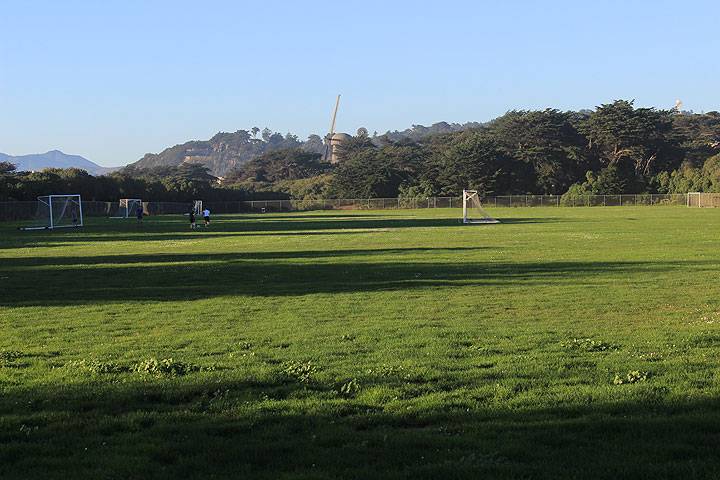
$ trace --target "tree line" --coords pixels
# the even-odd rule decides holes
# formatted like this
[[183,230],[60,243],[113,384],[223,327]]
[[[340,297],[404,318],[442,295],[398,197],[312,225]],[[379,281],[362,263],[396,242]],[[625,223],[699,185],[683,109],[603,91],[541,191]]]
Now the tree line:
[[317,150],[294,146],[267,151],[239,164],[219,182],[202,163],[184,163],[179,166],[145,168],[129,167],[110,175],[95,177],[77,169],[15,172],[10,165],[0,165],[0,199],[32,200],[39,195],[62,192],[80,193],[87,199],[109,200],[134,197],[163,201],[188,201],[194,198],[213,200],[347,198],[455,196],[470,187],[485,195],[526,194],[581,195],[586,194],[720,192],[720,112],[699,114],[637,107],[631,101],[619,100],[590,110],[562,111],[556,109],[511,111],[493,121],[482,124],[467,124],[467,128],[413,128],[408,136],[395,132],[379,136],[360,131],[341,146],[338,165],[325,164]]
[[39,196],[51,194],[80,194],[84,200],[115,201],[121,198],[139,198],[152,201],[187,202],[197,199],[217,201],[247,200],[247,192],[236,188],[217,185],[216,178],[208,173],[208,168],[198,164],[186,164],[179,167],[160,167],[149,169],[128,168],[108,175],[93,176],[78,168],[60,169],[51,168],[36,172],[17,172],[13,164],[0,162],[0,201],[14,200],[23,201],[35,200]]
[[228,179],[245,190],[262,191],[275,190],[294,197],[312,196],[330,198],[458,196],[463,189],[477,189],[485,195],[523,194],[543,194],[564,195],[640,193],[684,193],[688,191],[720,191],[720,112],[702,114],[634,107],[633,101],[619,100],[594,109],[575,112],[550,109],[535,111],[511,111],[490,122],[459,131],[417,137],[369,136],[361,132],[342,145],[339,153],[340,163],[332,168],[319,162],[319,156],[293,149],[260,156],[228,175]]

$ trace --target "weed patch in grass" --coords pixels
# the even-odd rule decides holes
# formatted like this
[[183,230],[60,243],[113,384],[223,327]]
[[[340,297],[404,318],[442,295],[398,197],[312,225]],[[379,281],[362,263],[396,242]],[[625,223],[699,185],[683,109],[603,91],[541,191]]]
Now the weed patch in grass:
[[614,351],[620,349],[619,345],[614,344],[600,340],[596,340],[589,338],[577,339],[575,338],[570,341],[562,343],[561,346],[569,350],[573,350],[591,352],[597,352]]
[[156,376],[182,376],[194,372],[201,371],[200,367],[169,358],[159,359],[153,358],[149,358],[138,363],[132,367],[132,371],[144,374]]
[[616,374],[613,381],[613,384],[618,385],[628,384],[632,384],[646,381],[649,377],[650,373],[646,371],[633,370],[624,375]]
[[317,373],[318,369],[312,362],[308,361],[303,362],[301,361],[290,361],[283,366],[282,373],[286,375],[287,377],[305,384],[312,382],[316,373]]
[[94,374],[117,374],[131,371],[130,367],[121,365],[115,362],[110,361],[86,360],[76,360],[68,362],[64,365],[64,368],[69,371],[75,371],[88,372]]

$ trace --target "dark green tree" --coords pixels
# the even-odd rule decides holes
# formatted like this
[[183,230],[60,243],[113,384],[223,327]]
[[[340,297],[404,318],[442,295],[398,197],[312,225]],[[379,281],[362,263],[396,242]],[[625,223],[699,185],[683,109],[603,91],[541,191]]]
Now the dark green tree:
[[678,147],[681,139],[673,130],[673,111],[657,110],[653,108],[635,108],[632,101],[618,100],[613,103],[601,105],[578,126],[587,139],[589,149],[598,156],[603,165],[611,166],[624,162],[630,163],[634,168],[635,172],[641,175],[650,175],[665,169],[675,168],[682,163],[682,152]]
[[550,109],[540,111],[511,111],[491,122],[488,128],[488,132],[506,154],[532,166],[535,186],[532,190],[538,193],[562,193],[584,172],[590,168],[590,162],[585,152],[585,140],[572,123],[571,113]]

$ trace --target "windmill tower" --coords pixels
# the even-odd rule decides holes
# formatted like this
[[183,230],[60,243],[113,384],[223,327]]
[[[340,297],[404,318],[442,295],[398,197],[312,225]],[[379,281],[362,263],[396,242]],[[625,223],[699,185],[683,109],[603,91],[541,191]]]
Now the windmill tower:
[[336,133],[335,130],[336,119],[340,100],[340,95],[338,95],[333,113],[329,132],[325,137],[325,152],[323,156],[323,160],[332,164],[336,164],[339,160],[337,154],[338,146],[351,137],[344,133]]

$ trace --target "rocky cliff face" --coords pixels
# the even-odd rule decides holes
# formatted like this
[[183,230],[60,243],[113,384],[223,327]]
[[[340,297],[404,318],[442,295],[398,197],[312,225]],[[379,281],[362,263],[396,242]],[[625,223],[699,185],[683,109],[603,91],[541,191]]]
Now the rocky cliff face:
[[296,136],[288,134],[284,136],[278,133],[263,132],[262,138],[257,138],[243,129],[232,133],[220,132],[207,141],[192,141],[168,148],[157,154],[146,154],[142,159],[130,165],[139,168],[151,168],[163,166],[176,166],[186,163],[198,163],[207,166],[212,174],[216,176],[223,176],[237,167],[267,152],[281,149],[302,147],[314,151],[322,147],[322,142],[319,137],[314,135],[304,142],[300,141]]

